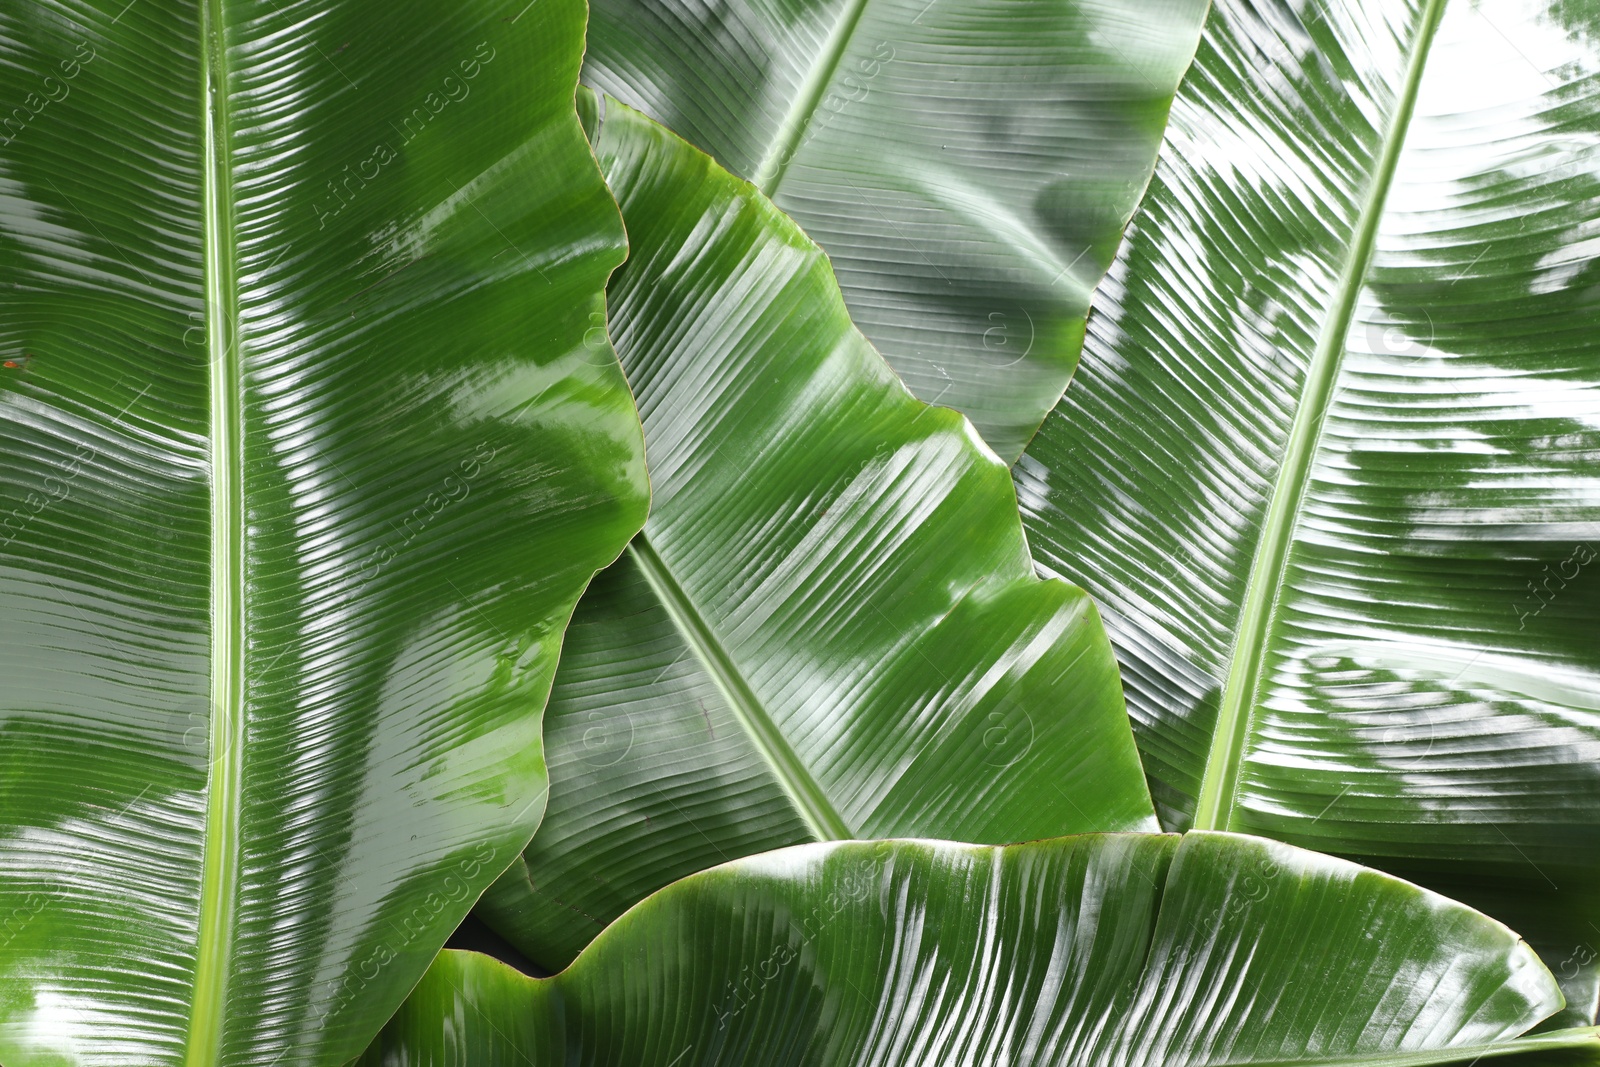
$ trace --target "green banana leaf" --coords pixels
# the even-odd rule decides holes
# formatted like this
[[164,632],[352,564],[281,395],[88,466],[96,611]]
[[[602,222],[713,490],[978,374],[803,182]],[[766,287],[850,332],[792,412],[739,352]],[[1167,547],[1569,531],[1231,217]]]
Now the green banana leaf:
[[364,1067],[611,1065],[618,1067],[824,1067],[1207,1065],[1387,1065],[1447,1063],[1523,1048],[1600,1050],[1593,1029],[1545,1036],[1530,1044],[1505,1044],[1560,1007],[1558,985],[1527,945],[1501,924],[1454,902],[1370,869],[1257,838],[1201,832],[1185,835],[1092,835],[1000,848],[925,842],[851,843],[805,846],[732,863],[682,881],[645,901],[606,931],[569,969],[550,979],[529,979],[482,955],[445,952],[360,1064]]
[[728,859],[806,840],[916,836],[1003,843],[1093,830],[1154,829],[1154,813],[1129,731],[1112,653],[1092,603],[1075,587],[1034,577],[1007,472],[956,413],[917,402],[851,324],[824,255],[757,191],[648,118],[613,101],[594,144],[629,231],[631,256],[610,285],[610,328],[642,414],[654,496],[645,531],[585,597],[573,621],[546,719],[552,806],[529,852],[487,893],[478,913],[531,959],[550,969],[562,967],[615,916],[669,882]]
[[1208,0],[800,0],[779,4],[745,0],[710,5],[694,0],[594,0],[584,82],[644,111],[758,186],[830,254],[853,318],[919,398],[965,412],[993,449],[1012,462],[1061,395],[1078,360],[1089,302],[1148,181],[1174,91],[1193,54]]
[[529,841],[547,792],[538,729],[566,621],[584,586],[641,525],[648,504],[640,426],[603,329],[603,283],[625,253],[622,228],[572,108],[586,18],[582,0],[465,0],[446,9],[425,3],[108,0],[6,5],[0,34],[0,136],[0,764],[0,1061],[11,1067],[335,1065],[361,1053],[483,889]]
[[1165,825],[1255,832],[1377,864],[1487,909],[1531,938],[1565,982],[1576,1012],[1593,1019],[1600,897],[1600,379],[1600,3],[1349,0],[1220,0],[1173,114],[1168,150],[1095,315],[1079,379],[1014,470],[1033,551],[1042,570],[1082,583],[1099,600],[1118,651],[1136,733]]

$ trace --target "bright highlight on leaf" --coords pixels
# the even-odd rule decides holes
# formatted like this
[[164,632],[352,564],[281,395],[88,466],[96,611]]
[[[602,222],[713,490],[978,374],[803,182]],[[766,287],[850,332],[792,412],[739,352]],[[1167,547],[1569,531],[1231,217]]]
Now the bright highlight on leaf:
[[337,1067],[366,1047],[484,888],[529,841],[546,799],[539,718],[574,601],[642,523],[647,501],[640,428],[622,373],[605,342],[584,344],[624,244],[620,222],[572,110],[585,19],[582,0],[430,4],[119,0],[9,4],[0,15],[0,103],[48,100],[0,141],[0,351],[19,353],[0,392],[0,1061],[8,1067]]
[[613,103],[597,133],[596,148],[629,230],[631,258],[610,287],[611,328],[644,422],[654,497],[647,529],[586,597],[573,624],[548,716],[552,808],[532,850],[490,892],[479,912],[532,958],[552,968],[566,964],[610,919],[672,880],[738,856],[811,839],[911,836],[1003,843],[1089,830],[1152,829],[1154,817],[1128,729],[1111,652],[1093,607],[1075,587],[1033,576],[1006,470],[957,414],[916,402],[851,324],[824,256],[756,191],[644,116]]
[[[1554,978],[1508,929],[1481,914],[1387,875],[1284,845],[1229,834],[1093,835],[999,848],[908,842],[816,844],[732,863],[677,883],[618,919],[569,969],[549,980],[528,979],[480,955],[444,953],[360,1066],[704,1067],[767,1064],[844,1067],[970,1064],[988,1067],[1437,1064],[1478,1059],[1545,1018],[1562,1003]],[[1596,1049],[1596,1037],[1585,1029],[1511,1047]]]
[[1594,1020],[1600,895],[1600,495],[1600,171],[1600,5],[1588,0],[1491,3],[1330,0],[1299,6],[1220,0],[1174,112],[1168,147],[1140,220],[1105,291],[1076,384],[1015,469],[1032,548],[1042,567],[1090,588],[1107,612],[1143,757],[1167,825],[1246,830],[1373,861],[1489,910],[1532,939],[1563,979],[1577,1019]]
[[[544,0],[21,0],[0,6],[0,1062],[7,1067],[1448,1067],[1598,1067],[1600,1044],[1600,0],[591,0]],[[530,978],[447,940],[534,965]]]
[[1090,300],[1146,187],[1174,91],[1191,58],[1208,6],[1206,0],[811,0],[783,5],[740,0],[710,5],[686,0],[594,0],[584,82],[641,109],[761,189],[830,255],[854,320],[919,398],[967,413],[987,442],[1008,461],[1015,459],[1068,382],[1078,359]]

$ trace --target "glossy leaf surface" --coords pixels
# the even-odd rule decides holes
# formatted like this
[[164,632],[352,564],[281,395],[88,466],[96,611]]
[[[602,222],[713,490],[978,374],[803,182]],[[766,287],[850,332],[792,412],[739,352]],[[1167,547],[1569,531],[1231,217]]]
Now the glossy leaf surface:
[[1207,0],[802,0],[780,4],[751,0],[712,5],[685,0],[595,0],[584,81],[650,114],[772,197],[830,255],[855,322],[921,399],[962,410],[999,454],[1013,461],[1065,387],[1077,362],[1091,292],[1104,273],[1150,175],[1172,94],[1192,56]]
[[[620,1067],[982,1065],[986,1067],[1438,1063],[1470,1058],[1536,1024],[1562,1002],[1554,979],[1515,934],[1479,913],[1387,875],[1280,844],[1233,834],[1092,835],[1000,848],[917,842],[812,845],[739,861],[687,879],[650,898],[613,925],[566,971],[550,979],[529,979],[483,956],[446,952],[362,1062],[362,1067],[613,1065]],[[1547,1039],[1550,1045],[1595,1046],[1588,1031]]]
[[611,329],[644,421],[654,497],[646,530],[586,596],[573,623],[546,722],[553,804],[529,853],[489,892],[479,913],[539,964],[562,967],[611,919],[667,882],[731,858],[813,838],[924,836],[1002,843],[1083,831],[1154,827],[1153,812],[1127,724],[1113,658],[1094,608],[1078,588],[1033,576],[1007,472],[956,413],[916,402],[850,322],[824,255],[759,193],[644,116],[613,103],[594,143],[629,230],[631,257],[610,286]]
[[1593,1018],[1600,839],[1600,385],[1600,3],[1527,0],[1506,3],[1220,0],[1177,106],[1152,192],[1097,308],[1081,374],[1015,470],[1034,555],[1044,570],[1085,584],[1105,609],[1154,794],[1168,824],[1246,830],[1373,861],[1487,908],[1537,942],[1583,1015]]
[[647,505],[640,431],[620,367],[591,329],[625,240],[572,106],[586,17],[582,1],[426,3],[47,0],[0,12],[0,102],[28,102],[0,141],[0,524],[0,1060],[10,1067],[41,1065],[333,1065],[361,1052],[486,884],[527,844],[547,793],[539,723],[566,621],[582,588],[640,526]]

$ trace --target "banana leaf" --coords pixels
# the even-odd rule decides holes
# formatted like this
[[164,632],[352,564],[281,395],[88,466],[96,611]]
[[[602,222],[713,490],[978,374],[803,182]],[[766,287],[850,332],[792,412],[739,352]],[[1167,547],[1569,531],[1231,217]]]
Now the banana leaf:
[[1525,943],[1496,921],[1391,876],[1280,844],[1236,835],[1200,832],[1184,835],[1093,835],[1001,848],[922,842],[851,843],[804,846],[732,863],[685,880],[649,898],[608,929],[569,969],[550,979],[530,979],[482,955],[446,952],[362,1061],[359,1067],[556,1067],[745,1067],[972,1065],[976,1067],[1101,1067],[1145,1065],[1413,1065],[1471,1061],[1515,1051],[1600,1050],[1592,1028],[1509,1042],[1561,1005],[1557,983]]
[[743,0],[711,5],[690,0],[594,0],[584,82],[644,111],[758,186],[830,254],[853,318],[919,398],[965,412],[995,451],[1014,461],[1070,379],[1079,356],[1089,302],[1148,181],[1174,91],[1194,52],[1208,0],[809,0],[780,4]]
[[610,287],[610,327],[643,418],[654,496],[646,529],[585,597],[573,621],[546,719],[552,806],[530,850],[487,892],[478,914],[537,964],[561,968],[613,918],[667,883],[731,858],[814,839],[915,836],[1003,843],[1085,831],[1154,828],[1154,814],[1129,731],[1112,653],[1092,603],[1075,587],[1033,575],[1008,474],[957,413],[916,402],[851,323],[823,253],[757,191],[648,118],[613,101],[594,136],[598,157],[623,210],[632,251]]
[[0,1060],[10,1067],[337,1065],[360,1053],[424,971],[476,897],[530,839],[547,792],[538,720],[571,610],[591,575],[618,555],[648,508],[640,426],[602,324],[604,282],[625,253],[622,228],[572,108],[586,18],[583,0],[423,3],[109,1],[6,5],[0,25],[0,123],[0,783]]
[[1043,571],[1079,582],[1098,598],[1118,652],[1136,733],[1165,826],[1246,830],[1377,864],[1487,909],[1533,939],[1564,981],[1577,1016],[1593,1020],[1600,897],[1600,331],[1600,2],[1517,3],[1219,0],[1177,105],[1151,194],[1101,297],[1077,382],[1014,470],[1033,552]]

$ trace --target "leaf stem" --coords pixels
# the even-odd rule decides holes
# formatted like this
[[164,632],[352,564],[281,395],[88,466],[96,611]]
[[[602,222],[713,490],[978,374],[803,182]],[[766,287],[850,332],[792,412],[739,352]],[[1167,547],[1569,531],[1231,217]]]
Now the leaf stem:
[[814,61],[794,100],[751,178],[751,182],[768,198],[772,198],[799,148],[814,116],[824,100],[828,86],[842,59],[867,4],[867,0],[849,0],[848,6],[830,33],[822,51]]
[[714,681],[758,749],[818,840],[848,840],[856,836],[832,803],[823,788],[791,746],[686,592],[681,587],[643,532],[630,543],[628,551],[689,646]]
[[1232,823],[1244,750],[1250,733],[1266,657],[1266,648],[1285,575],[1290,549],[1363,282],[1369,270],[1383,212],[1410,125],[1429,51],[1443,14],[1446,0],[1428,0],[1422,12],[1403,86],[1383,142],[1331,308],[1306,373],[1304,388],[1272,493],[1248,579],[1228,675],[1222,688],[1217,723],[1200,786],[1194,823],[1196,829],[1227,830]]
[[202,203],[210,421],[209,448],[211,481],[210,674],[210,732],[195,987],[185,1057],[186,1067],[215,1067],[221,1057],[239,863],[239,814],[242,770],[244,619],[241,366],[237,338],[237,296],[227,102],[228,74],[221,0],[201,0],[203,148]]

